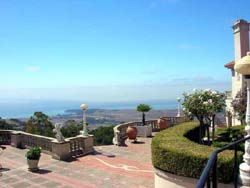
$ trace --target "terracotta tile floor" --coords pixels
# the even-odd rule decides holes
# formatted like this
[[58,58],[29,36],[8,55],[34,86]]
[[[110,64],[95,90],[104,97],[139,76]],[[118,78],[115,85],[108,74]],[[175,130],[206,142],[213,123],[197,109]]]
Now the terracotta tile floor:
[[43,154],[39,162],[39,171],[35,173],[29,172],[27,169],[25,154],[27,150],[22,150],[7,146],[7,148],[0,157],[0,162],[4,168],[0,171],[2,175],[0,178],[0,188],[18,188],[35,187],[58,188],[123,188],[127,187],[134,188],[154,188],[153,169],[151,162],[151,155],[150,150],[151,138],[140,138],[141,143],[134,144],[127,142],[128,147],[106,146],[95,147],[95,153],[93,154],[78,158],[71,162],[60,161],[52,159],[50,155]]

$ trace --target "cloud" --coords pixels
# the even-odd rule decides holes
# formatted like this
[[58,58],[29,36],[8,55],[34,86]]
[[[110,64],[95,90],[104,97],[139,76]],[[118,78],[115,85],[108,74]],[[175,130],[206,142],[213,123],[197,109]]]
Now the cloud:
[[229,80],[220,80],[216,79],[211,76],[207,76],[198,75],[191,77],[183,77],[175,78],[171,80],[167,83],[167,85],[175,87],[180,87],[188,89],[188,90],[194,88],[202,89],[209,88],[220,91],[223,91],[230,90],[231,85],[231,81]]
[[165,74],[168,76],[156,81],[145,80],[141,83],[119,84],[111,83],[104,85],[80,85],[56,86],[48,88],[26,88],[4,87],[0,87],[0,101],[18,101],[41,100],[66,100],[89,101],[96,101],[94,102],[103,101],[133,101],[138,100],[167,99],[172,99],[176,100],[176,96],[181,96],[185,92],[192,92],[193,88],[201,89],[210,88],[219,91],[223,92],[227,90],[231,90],[231,80],[217,78],[213,76],[200,74],[196,75],[185,76],[177,74]]
[[42,69],[38,66],[31,65],[31,66],[24,67],[26,68],[24,69],[28,72],[34,73],[37,72],[38,72]]

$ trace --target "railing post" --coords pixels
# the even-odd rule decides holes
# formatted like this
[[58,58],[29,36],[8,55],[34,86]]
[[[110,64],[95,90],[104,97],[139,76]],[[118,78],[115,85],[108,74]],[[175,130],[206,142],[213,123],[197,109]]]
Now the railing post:
[[65,160],[70,158],[71,157],[70,152],[70,142],[68,141],[60,142],[59,143],[56,139],[52,141],[52,158],[59,160]]
[[234,145],[234,188],[237,188],[237,184],[238,182],[237,183],[238,173],[238,165],[237,150],[237,145]]
[[212,186],[213,188],[217,188],[217,156],[216,156],[213,167],[212,176]]
[[206,181],[207,187],[205,188],[210,188],[211,183],[210,180],[210,176],[208,176],[207,183]]
[[21,132],[17,131],[12,131],[11,134],[11,146],[18,148],[22,148],[22,136]]
[[84,145],[85,149],[84,154],[88,154],[93,152],[94,151],[93,146],[93,135],[88,135],[88,137],[85,137],[84,140]]

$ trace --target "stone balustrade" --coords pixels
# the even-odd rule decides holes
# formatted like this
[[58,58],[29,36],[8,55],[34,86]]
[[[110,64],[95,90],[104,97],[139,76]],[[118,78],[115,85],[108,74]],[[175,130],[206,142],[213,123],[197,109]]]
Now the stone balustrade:
[[232,99],[232,91],[225,91],[226,99]]
[[161,130],[163,130],[162,129],[159,124],[159,120],[163,120],[165,123],[166,124],[165,127],[166,128],[182,123],[189,120],[187,117],[162,117],[158,119],[148,120],[145,123],[147,124],[144,126],[142,126],[142,122],[129,122],[120,124],[114,127],[114,133],[113,144],[119,146],[124,146],[125,144],[125,140],[127,139],[127,135],[126,131],[129,125],[130,126],[136,126],[138,129],[138,136],[141,137],[147,137],[152,135],[148,133],[151,131],[152,132],[157,132]]
[[183,117],[162,117],[159,119],[164,119],[168,121],[170,121],[170,126],[175,126],[173,125],[179,124],[184,122],[189,121],[189,118],[185,116],[181,116]]
[[89,153],[93,152],[93,137],[92,135],[88,136],[82,136],[80,135],[76,137],[72,137],[65,140],[68,140],[70,144],[70,151],[72,156],[76,156],[89,154]]
[[36,146],[41,147],[43,153],[46,153],[50,155],[54,158],[60,160],[66,160],[72,157],[76,157],[81,155],[85,155],[89,153],[93,152],[93,137],[92,135],[86,136],[79,135],[79,136],[66,139],[62,142],[59,142],[55,139],[54,138],[37,135],[31,134],[25,132],[19,131],[14,131],[0,130],[0,144],[12,145],[13,147],[22,148],[30,148]]
[[0,131],[0,144],[6,144],[6,145],[11,143],[11,131],[7,130],[4,130]]

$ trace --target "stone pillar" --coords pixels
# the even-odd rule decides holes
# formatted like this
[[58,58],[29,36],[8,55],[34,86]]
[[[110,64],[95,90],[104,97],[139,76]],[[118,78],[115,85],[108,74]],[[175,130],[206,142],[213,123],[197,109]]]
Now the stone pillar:
[[11,134],[11,146],[18,148],[22,148],[22,136],[21,132],[17,131],[12,131]]
[[94,151],[93,146],[93,135],[89,135],[87,136],[83,136],[84,138],[84,145],[85,149],[84,147],[85,151],[84,149],[84,154],[88,154],[93,152]]
[[[246,55],[246,54],[249,50],[249,23],[246,21],[242,19],[238,20],[237,20],[232,27],[234,35],[234,48],[235,62],[236,62]],[[233,75],[232,78],[232,99],[234,99],[237,93],[242,89],[244,89],[245,83],[244,75],[243,77],[241,74],[234,71],[234,68],[232,68]],[[240,121],[236,118],[238,117],[233,117],[233,122],[232,120],[233,125],[240,125]],[[229,107],[229,111],[231,108],[232,107]]]
[[[243,160],[244,162],[240,164],[239,169],[239,183],[245,186],[250,186],[250,140],[246,140],[245,143],[245,152],[243,156]],[[250,79],[246,79],[247,81],[247,102],[246,119],[246,125],[245,130],[247,134],[247,138],[248,137],[250,136]]]
[[136,126],[138,132],[137,135],[139,137],[144,137],[144,138],[152,136],[152,126],[150,125],[147,125],[143,126]]
[[60,142],[59,143],[56,139],[52,141],[52,158],[59,160],[66,160],[70,158],[71,157],[70,152],[70,142],[68,141]]

